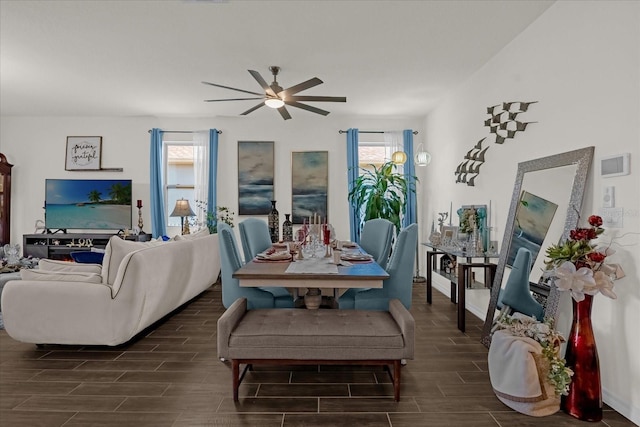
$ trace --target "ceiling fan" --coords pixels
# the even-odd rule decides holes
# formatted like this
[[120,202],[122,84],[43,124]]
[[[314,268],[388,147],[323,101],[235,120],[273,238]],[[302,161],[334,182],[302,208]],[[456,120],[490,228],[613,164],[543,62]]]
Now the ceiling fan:
[[295,94],[323,83],[323,81],[316,77],[288,88],[284,89],[279,85],[276,79],[281,68],[277,66],[270,66],[269,69],[273,75],[273,82],[269,85],[257,71],[251,70],[247,70],[264,90],[264,93],[259,93],[203,81],[202,83],[213,86],[250,94],[258,96],[247,98],[213,99],[205,100],[205,102],[233,101],[246,100],[262,100],[260,103],[240,114],[246,115],[266,105],[277,110],[285,120],[291,119],[291,116],[287,110],[286,105],[303,109],[312,112],[326,116],[330,112],[325,110],[301,103],[300,101],[311,102],[346,102],[346,97],[318,96],[296,96]]

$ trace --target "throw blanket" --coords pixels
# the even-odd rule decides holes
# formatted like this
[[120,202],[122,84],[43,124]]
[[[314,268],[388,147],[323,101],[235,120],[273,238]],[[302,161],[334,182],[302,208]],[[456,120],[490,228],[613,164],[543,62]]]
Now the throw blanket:
[[560,398],[555,395],[553,387],[546,378],[546,369],[543,365],[545,358],[541,355],[542,349],[540,344],[531,338],[515,336],[506,331],[500,330],[494,333],[489,351],[488,362],[491,384],[498,398],[509,407],[527,415],[538,416],[551,415],[559,410]]

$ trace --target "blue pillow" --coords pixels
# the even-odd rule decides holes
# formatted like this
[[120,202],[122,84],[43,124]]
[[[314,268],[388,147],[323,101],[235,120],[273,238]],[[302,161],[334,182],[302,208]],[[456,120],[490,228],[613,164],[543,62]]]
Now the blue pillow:
[[104,253],[99,252],[85,251],[76,251],[69,254],[75,262],[80,263],[98,264],[102,264],[104,256]]

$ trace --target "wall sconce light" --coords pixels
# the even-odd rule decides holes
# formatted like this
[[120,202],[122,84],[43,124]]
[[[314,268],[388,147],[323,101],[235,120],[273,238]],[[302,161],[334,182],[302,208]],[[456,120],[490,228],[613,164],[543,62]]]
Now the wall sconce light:
[[407,156],[405,152],[403,151],[395,151],[392,155],[391,159],[393,163],[397,164],[398,165],[403,164],[407,161]]
[[190,234],[189,221],[185,221],[185,217],[195,216],[195,214],[192,210],[189,204],[189,201],[182,198],[177,200],[173,212],[169,215],[172,217],[181,217],[181,229],[183,235]]
[[431,161],[432,156],[431,155],[431,154],[424,150],[423,145],[424,144],[420,143],[417,151],[414,158],[415,164],[417,166],[424,166],[428,165]]

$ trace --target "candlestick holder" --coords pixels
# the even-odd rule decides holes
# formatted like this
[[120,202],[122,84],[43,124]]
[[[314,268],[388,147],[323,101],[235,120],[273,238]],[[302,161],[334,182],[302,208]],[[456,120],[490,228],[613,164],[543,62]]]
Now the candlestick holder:
[[145,234],[145,232],[143,230],[143,222],[141,210],[141,207],[139,207],[138,210],[138,222],[139,234]]

